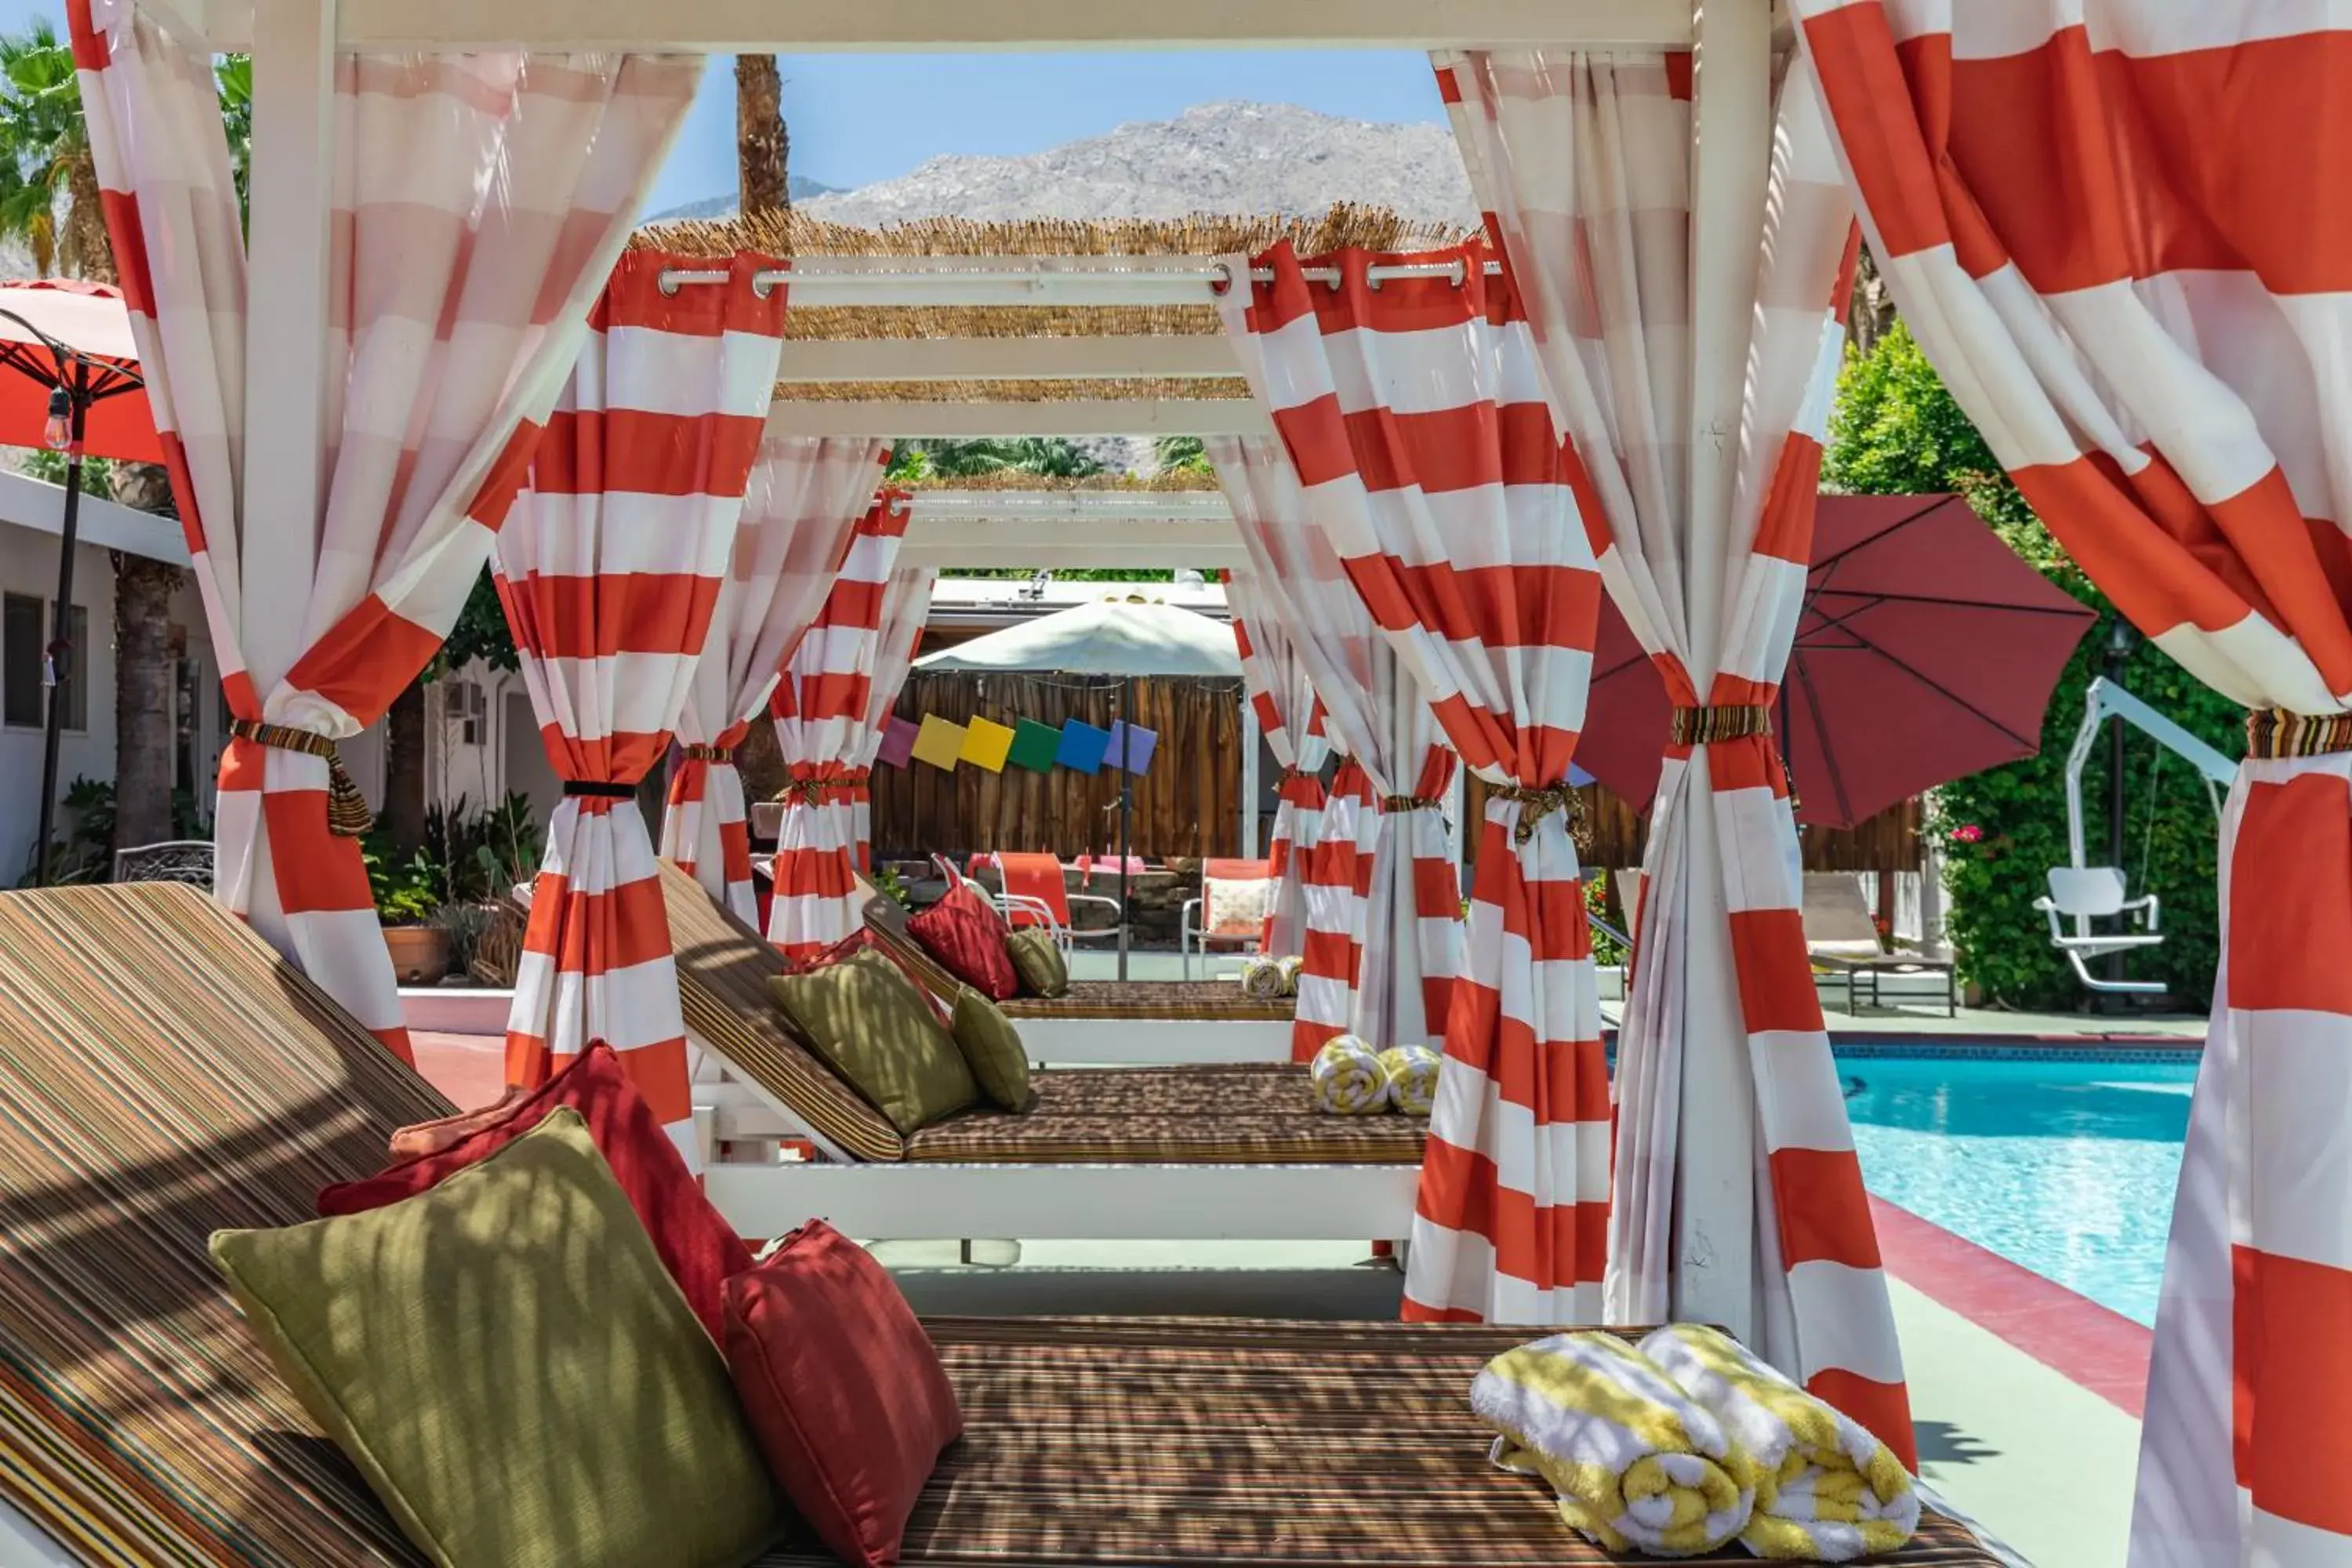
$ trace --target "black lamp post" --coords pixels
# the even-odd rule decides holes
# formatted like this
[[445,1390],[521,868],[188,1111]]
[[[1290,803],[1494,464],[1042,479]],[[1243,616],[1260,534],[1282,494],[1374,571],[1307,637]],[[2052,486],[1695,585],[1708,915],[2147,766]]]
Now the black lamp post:
[[58,585],[46,655],[45,684],[47,688],[34,885],[47,885],[67,689],[75,667],[70,616],[88,410],[94,402],[140,389],[144,384],[137,367],[73,350],[13,311],[0,310],[0,315],[31,335],[33,342],[0,340],[0,363],[49,387],[44,445],[68,454]]

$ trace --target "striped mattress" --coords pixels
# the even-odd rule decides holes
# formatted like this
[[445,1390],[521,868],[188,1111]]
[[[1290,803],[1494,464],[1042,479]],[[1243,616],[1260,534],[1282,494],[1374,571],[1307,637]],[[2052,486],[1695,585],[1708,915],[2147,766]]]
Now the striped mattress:
[[[1610,1555],[1564,1526],[1543,1482],[1504,1473],[1486,1462],[1491,1436],[1470,1416],[1466,1391],[1485,1361],[1527,1338],[1526,1331],[1459,1326],[1137,1318],[1131,1319],[932,1319],[925,1324],[949,1371],[965,1415],[965,1436],[944,1454],[924,1489],[905,1540],[904,1564],[1216,1565],[1220,1568],[1455,1568],[1649,1563]],[[1956,1522],[1931,1514],[1905,1552],[1872,1561],[1904,1568],[1996,1568],[2000,1561]],[[794,1542],[770,1562],[809,1568],[835,1562],[813,1543]],[[1757,1561],[1735,1544],[1727,1553],[1682,1561],[1727,1566]]]
[[1034,1073],[1039,1104],[1024,1115],[977,1110],[904,1137],[798,1037],[769,994],[766,982],[790,966],[774,946],[715,902],[695,879],[665,862],[663,875],[686,1021],[692,1034],[837,1147],[861,1161],[1018,1163],[1419,1163],[1427,1120],[1391,1116],[1341,1118],[1314,1112],[1306,1068],[1291,1063],[1135,1069],[1066,1068]]
[[251,1563],[297,1568],[419,1561],[352,1470],[311,1424],[246,1329],[205,1254],[215,1229],[308,1221],[320,1187],[381,1170],[393,1130],[453,1109],[239,921],[192,887],[150,884],[0,894],[0,1492],[89,1563],[132,1565]]
[[1426,1137],[1427,1119],[1389,1114],[1358,1117],[1331,1116],[1312,1110],[1307,1069],[1292,1064],[1239,1064],[1126,1069],[1057,1068],[1036,1072],[1037,1104],[1026,1113],[971,1112],[921,1129],[905,1141],[908,1160],[957,1163],[1078,1163],[1419,1164]]

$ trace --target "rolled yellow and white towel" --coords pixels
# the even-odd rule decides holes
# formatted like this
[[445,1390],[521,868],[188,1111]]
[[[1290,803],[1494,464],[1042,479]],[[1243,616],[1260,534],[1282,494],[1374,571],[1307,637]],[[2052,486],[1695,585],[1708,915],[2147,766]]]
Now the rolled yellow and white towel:
[[1380,1052],[1378,1058],[1385,1079],[1387,1101],[1391,1108],[1410,1116],[1425,1116],[1431,1113],[1440,1070],[1440,1054],[1424,1045],[1408,1044]]
[[1641,1350],[1675,1384],[1716,1417],[1732,1440],[1754,1457],[1758,1474],[1756,1512],[1739,1538],[1758,1556],[1769,1559],[1839,1563],[1897,1552],[1917,1529],[1921,1503],[1914,1480],[1890,1449],[1861,1425],[1802,1389],[1726,1335],[1702,1325],[1674,1325],[1655,1331],[1643,1341]]
[[1727,1436],[1719,1422],[1622,1340],[1596,1331],[1559,1334],[1507,1352],[1489,1363],[1472,1384],[1473,1413],[1498,1433],[1490,1458],[1500,1468],[1541,1478],[1553,1487],[1565,1522],[1613,1553],[1637,1550],[1662,1556],[1693,1556],[1715,1551],[1748,1527],[1755,1501],[1754,1462]]
[[1299,977],[1303,970],[1304,961],[1303,956],[1290,955],[1278,959],[1283,981],[1282,995],[1296,995]]
[[1310,1072],[1317,1110],[1333,1114],[1358,1115],[1381,1111],[1386,1106],[1387,1084],[1379,1058],[1362,1040],[1345,1033],[1327,1042],[1311,1060]]
[[1242,994],[1252,1000],[1271,1001],[1286,994],[1286,979],[1282,967],[1284,960],[1267,955],[1254,955],[1244,959],[1240,977]]

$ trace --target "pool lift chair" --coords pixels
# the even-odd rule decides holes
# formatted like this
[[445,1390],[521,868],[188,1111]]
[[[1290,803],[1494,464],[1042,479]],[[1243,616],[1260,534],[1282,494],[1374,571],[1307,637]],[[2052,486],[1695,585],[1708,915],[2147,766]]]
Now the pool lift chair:
[[[2048,871],[2048,892],[2033,903],[2047,918],[2053,944],[2065,955],[2084,986],[2096,993],[2149,994],[2167,989],[2162,982],[2105,978],[2092,973],[2088,960],[2161,945],[2159,903],[2153,892],[2131,899],[2121,868],[2087,865],[2082,781],[2084,768],[2106,720],[2128,722],[2186,760],[2203,775],[2219,819],[2221,787],[2233,783],[2237,766],[2222,754],[2120,687],[2099,677],[2085,690],[2085,717],[2069,752],[2065,775],[2071,864]],[[2094,932],[2093,921],[2116,920],[2124,929]]]

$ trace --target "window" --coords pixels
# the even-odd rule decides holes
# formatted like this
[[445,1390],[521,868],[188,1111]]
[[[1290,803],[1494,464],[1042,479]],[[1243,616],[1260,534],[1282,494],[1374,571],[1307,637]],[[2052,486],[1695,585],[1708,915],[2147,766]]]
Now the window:
[[[0,722],[11,727],[39,728],[46,724],[47,639],[44,633],[44,600],[32,595],[0,595]],[[62,727],[72,731],[88,729],[88,663],[91,654],[88,639],[88,611],[78,605],[69,610],[68,634],[75,651],[63,693]]]
[[43,601],[31,595],[8,595],[0,600],[0,721],[12,727],[39,728],[45,721]]
[[486,693],[479,684],[470,681],[453,681],[444,688],[446,717],[455,730],[455,742],[469,746],[478,746],[483,743],[486,717]]

